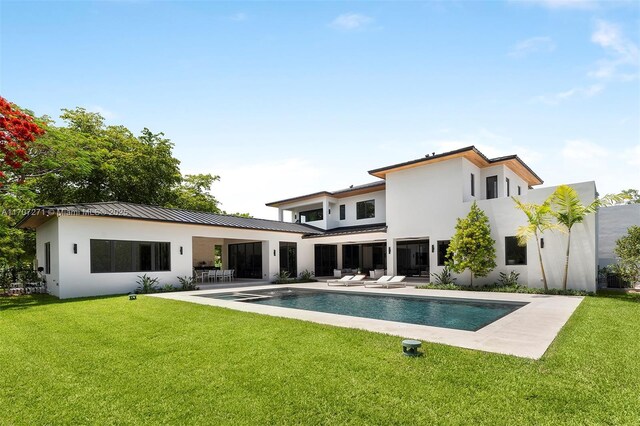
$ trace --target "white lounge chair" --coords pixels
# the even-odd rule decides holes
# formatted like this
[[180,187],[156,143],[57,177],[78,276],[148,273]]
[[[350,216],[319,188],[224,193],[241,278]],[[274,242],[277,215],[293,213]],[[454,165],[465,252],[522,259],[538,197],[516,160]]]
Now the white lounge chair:
[[377,286],[382,286],[394,276],[390,276],[384,275],[383,276],[379,278],[375,281],[366,282],[364,287]]
[[404,282],[404,281],[406,277],[404,276],[395,276],[383,284],[387,289],[391,286],[399,286],[406,287],[406,282]]
[[331,280],[326,282],[330,286],[334,285],[335,286],[343,286],[356,285],[360,285],[364,284],[363,279],[367,276],[363,275],[358,275],[352,276],[348,275],[343,277],[339,280]]

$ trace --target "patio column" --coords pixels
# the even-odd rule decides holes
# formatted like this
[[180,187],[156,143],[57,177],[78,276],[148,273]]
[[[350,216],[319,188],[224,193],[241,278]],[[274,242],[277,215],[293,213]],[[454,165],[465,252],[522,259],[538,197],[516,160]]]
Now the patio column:
[[282,222],[283,220],[283,210],[282,208],[278,208],[278,220]]

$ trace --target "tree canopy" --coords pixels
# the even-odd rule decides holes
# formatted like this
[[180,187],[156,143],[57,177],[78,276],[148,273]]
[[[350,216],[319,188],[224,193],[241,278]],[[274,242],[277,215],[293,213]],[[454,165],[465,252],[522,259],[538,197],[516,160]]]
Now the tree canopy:
[[495,242],[491,237],[491,233],[489,221],[484,211],[480,209],[474,201],[468,214],[465,218],[458,218],[457,223],[455,227],[456,231],[450,242],[447,252],[447,256],[449,259],[446,263],[455,273],[461,273],[468,269],[471,273],[471,285],[473,285],[473,277],[485,277],[496,267],[495,256]]
[[0,173],[0,264],[12,264],[30,260],[34,251],[33,234],[11,227],[22,216],[25,210],[37,205],[67,204],[115,201],[145,204],[216,213],[222,213],[217,199],[209,192],[212,186],[221,177],[211,174],[181,175],[180,161],[173,156],[173,143],[160,132],[154,132],[144,127],[138,136],[122,125],[106,125],[103,117],[98,113],[88,111],[83,108],[63,109],[61,116],[64,125],[57,125],[47,116],[36,118],[29,111],[21,110],[0,97],[2,139],[0,145],[3,160]]

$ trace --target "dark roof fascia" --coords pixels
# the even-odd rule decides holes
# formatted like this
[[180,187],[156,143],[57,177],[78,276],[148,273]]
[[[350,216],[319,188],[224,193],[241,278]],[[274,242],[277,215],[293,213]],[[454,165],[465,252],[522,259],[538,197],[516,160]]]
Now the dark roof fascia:
[[382,181],[359,185],[355,186],[351,188],[347,188],[334,191],[322,191],[318,192],[289,198],[272,202],[266,203],[266,206],[272,207],[276,207],[278,205],[296,201],[300,200],[313,198],[321,196],[327,196],[340,195],[346,193],[357,191],[369,188],[374,188],[378,186],[383,186],[387,184],[383,179]]
[[489,163],[490,161],[487,157],[475,148],[475,146],[469,146],[462,148],[456,150],[430,156],[392,165],[379,168],[368,171],[369,174],[373,174],[393,169],[400,167],[416,164],[423,162],[428,162],[434,159],[440,158],[465,152],[470,151],[474,151]]

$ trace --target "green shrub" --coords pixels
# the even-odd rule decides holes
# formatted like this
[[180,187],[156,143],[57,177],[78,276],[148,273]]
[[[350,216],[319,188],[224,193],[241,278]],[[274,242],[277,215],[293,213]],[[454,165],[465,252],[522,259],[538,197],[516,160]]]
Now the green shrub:
[[277,284],[286,284],[291,282],[290,274],[288,271],[284,270],[278,273],[274,274],[274,283]]
[[199,290],[193,278],[194,277],[183,276],[185,277],[177,277],[178,280],[180,285],[178,289],[181,291],[190,291]]
[[500,286],[509,287],[518,287],[518,281],[520,274],[514,271],[510,271],[509,274],[505,274],[504,272],[500,272],[498,281]]
[[161,287],[159,291],[162,292],[172,292],[176,291],[176,288],[171,284],[165,284],[165,285]]
[[418,286],[415,288],[422,289],[455,290],[466,291],[475,291],[494,292],[513,293],[536,294],[561,295],[580,296],[593,296],[595,293],[582,290],[574,290],[570,289],[566,290],[558,289],[549,289],[545,291],[543,288],[532,288],[524,286],[510,286],[512,287],[496,284],[491,284],[482,286],[474,287],[451,284],[441,285],[443,284],[429,283],[424,285]]
[[158,291],[158,278],[151,278],[145,274],[142,276],[138,276],[138,280],[137,282],[138,286],[135,292],[139,294],[144,294],[153,293]]
[[299,275],[298,282],[314,282],[318,281],[314,278],[314,273],[315,272],[304,269]]
[[435,284],[442,285],[447,285],[454,284],[457,279],[452,276],[451,270],[449,266],[445,266],[440,274],[436,273],[429,274],[434,278]]

